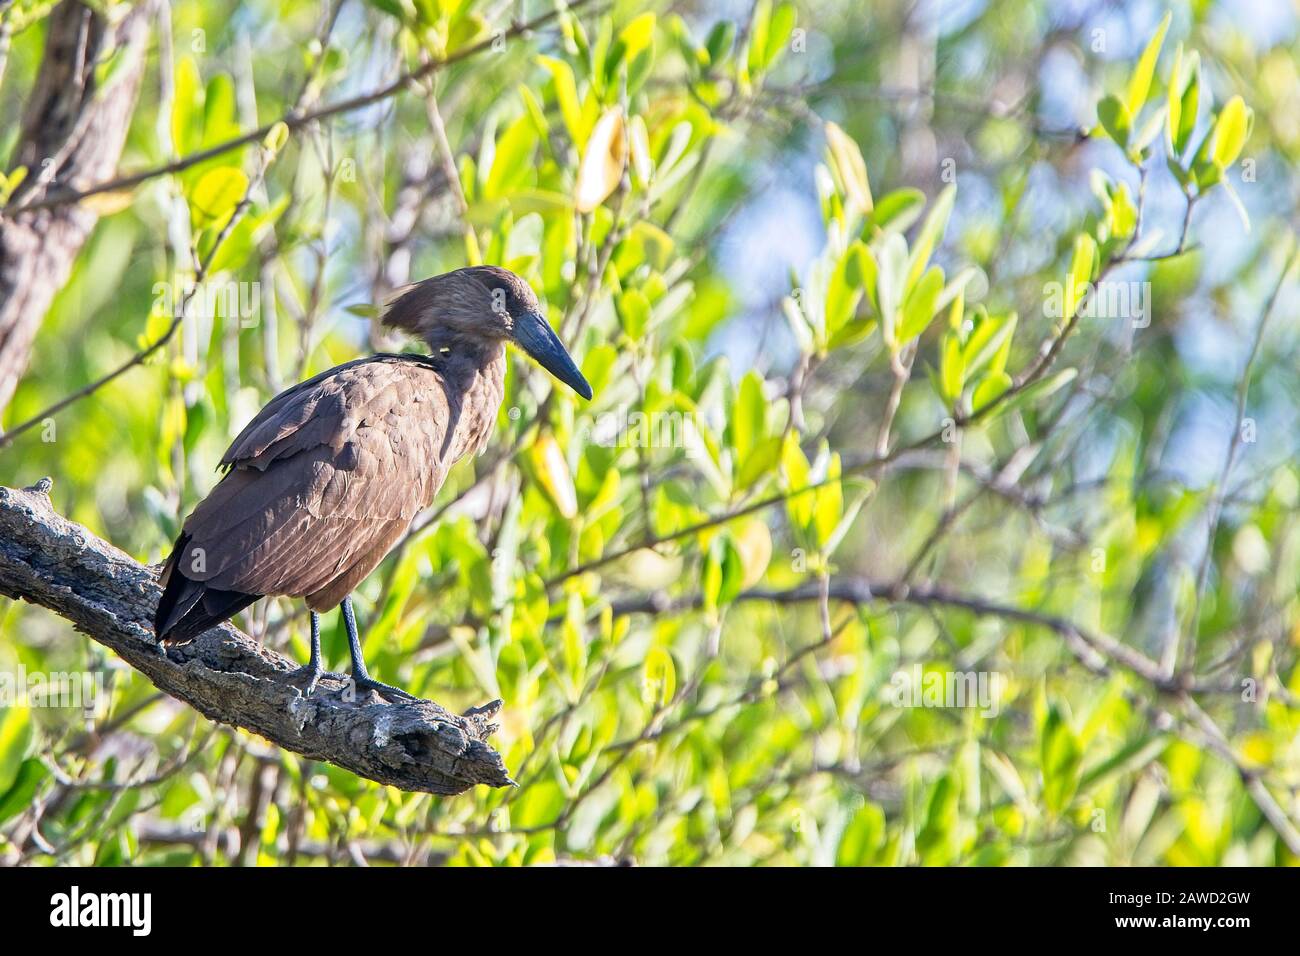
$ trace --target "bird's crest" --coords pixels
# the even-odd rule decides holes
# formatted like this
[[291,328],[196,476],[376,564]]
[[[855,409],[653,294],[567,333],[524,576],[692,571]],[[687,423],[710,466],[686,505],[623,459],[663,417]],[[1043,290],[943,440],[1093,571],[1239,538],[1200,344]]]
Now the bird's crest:
[[396,291],[384,308],[381,321],[387,326],[404,330],[424,338],[442,329],[458,334],[477,334],[490,339],[508,338],[512,334],[515,315],[522,310],[535,310],[538,306],[536,297],[528,283],[510,271],[496,266],[475,266],[461,269],[404,286]]

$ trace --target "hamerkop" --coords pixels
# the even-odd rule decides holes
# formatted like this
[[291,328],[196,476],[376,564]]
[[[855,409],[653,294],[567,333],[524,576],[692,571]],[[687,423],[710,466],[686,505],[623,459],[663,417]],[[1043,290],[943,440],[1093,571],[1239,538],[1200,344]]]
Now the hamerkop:
[[505,342],[514,341],[548,371],[587,400],[593,391],[540,311],[536,296],[524,280],[504,268],[481,266],[457,270],[409,286],[388,308],[382,321],[423,338],[433,354],[381,354],[340,365],[277,395],[242,431],[222,458],[223,478],[187,519],[160,576],[164,591],[155,615],[155,633],[164,646],[185,643],[266,595],[304,597],[310,611],[310,661],[295,674],[310,695],[322,675],[318,613],[340,605],[348,637],[353,682],[386,697],[410,698],[405,692],[370,678],[363,659],[349,592],[374,569],[408,529],[417,513],[431,503],[452,466],[468,453],[481,451],[492,430],[504,392]]

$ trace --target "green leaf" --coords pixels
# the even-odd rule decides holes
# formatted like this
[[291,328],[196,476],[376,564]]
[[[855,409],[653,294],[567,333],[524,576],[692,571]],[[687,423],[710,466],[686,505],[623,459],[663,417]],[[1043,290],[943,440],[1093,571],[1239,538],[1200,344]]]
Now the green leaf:
[[262,145],[272,155],[278,154],[287,142],[290,135],[290,131],[288,125],[282,121],[274,123],[263,138]]
[[1210,151],[1210,159],[1222,170],[1233,164],[1241,152],[1247,137],[1251,116],[1241,96],[1237,95],[1228,101],[1220,112],[1213,129],[1213,144]]
[[855,240],[850,246],[846,256],[844,277],[849,284],[860,289],[865,293],[874,309],[879,310],[878,291],[877,287],[879,267],[870,247],[860,240]]
[[566,128],[575,147],[580,150],[584,146],[590,127],[584,122],[583,111],[579,101],[573,70],[567,62],[550,56],[538,56],[538,60],[551,74],[554,95]]
[[[660,646],[654,646],[648,652],[644,662],[643,681],[647,702],[658,707],[666,706],[674,697],[676,688],[675,664],[669,652]],[[719,584],[714,593],[715,599],[721,587],[719,570]]]
[[814,329],[807,319],[798,300],[791,296],[784,296],[782,302],[782,309],[791,331],[797,342],[801,353],[810,354],[817,350],[819,345],[815,338]]
[[796,8],[794,3],[787,0],[778,5],[773,12],[770,20],[763,66],[764,70],[768,69],[777,61],[784,50],[793,30],[796,20]]
[[748,488],[774,470],[780,458],[782,445],[781,437],[770,436],[761,440],[741,461],[741,465],[736,478],[736,485],[740,488]]
[[738,461],[743,462],[754,450],[766,434],[767,401],[764,395],[762,378],[756,371],[750,371],[743,378],[737,390],[731,425],[732,444]]
[[399,0],[367,0],[368,4],[378,10],[394,17],[401,21],[405,21],[407,15]]
[[1182,98],[1187,83],[1184,77],[1184,52],[1182,42],[1177,45],[1173,64],[1171,69],[1166,97],[1166,118],[1169,144],[1171,153],[1175,152],[1174,145],[1181,120]]
[[530,463],[539,484],[558,513],[568,520],[577,515],[577,502],[574,481],[563,452],[551,433],[545,431],[539,435],[530,448]]
[[1077,369],[1070,368],[1063,369],[1056,373],[1027,386],[1005,402],[1006,410],[1016,409],[1033,405],[1037,400],[1046,398],[1058,391],[1077,377]]
[[39,785],[48,775],[48,771],[39,758],[31,757],[22,762],[12,784],[0,799],[0,823],[3,823],[29,807]]
[[1117,238],[1128,238],[1136,228],[1138,211],[1130,192],[1127,183],[1120,183],[1116,188],[1113,195],[1108,213],[1108,222],[1111,236]]
[[552,825],[563,811],[568,798],[558,783],[553,780],[542,779],[532,783],[519,791],[520,797],[511,805],[511,824],[522,828]]
[[886,840],[886,817],[884,811],[874,803],[866,803],[854,813],[840,839],[836,854],[836,865],[854,867],[866,866],[876,862]]
[[629,97],[638,90],[648,75],[653,61],[654,50],[653,43],[656,14],[648,12],[638,16],[628,23],[618,35],[606,67],[610,80],[614,78],[614,72],[620,64],[627,64],[627,90]]
[[582,368],[584,376],[592,387],[594,393],[600,394],[611,380],[614,368],[618,361],[619,353],[615,347],[608,343],[601,343],[589,349],[583,361]]
[[970,379],[995,357],[1013,332],[1017,321],[1016,313],[989,314],[981,308],[977,314],[975,325],[963,347],[964,364],[966,376]]
[[1057,706],[1052,704],[1048,709],[1040,733],[1040,764],[1043,781],[1043,802],[1050,815],[1058,816],[1068,807],[1077,789],[1082,755],[1076,736]]
[[711,612],[730,604],[740,592],[744,575],[743,560],[739,551],[729,535],[718,535],[712,542],[705,558],[704,578],[706,585],[704,596],[704,609]]
[[177,60],[173,84],[173,95],[171,129],[174,149],[179,156],[196,151],[202,138],[201,111],[203,107],[203,87],[197,65],[191,57],[186,56]]
[[908,250],[906,240],[899,233],[890,233],[884,239],[877,262],[877,304],[884,341],[891,350],[896,350],[898,344],[896,332],[899,311],[906,294],[906,277],[908,266]]
[[1128,152],[1131,162],[1140,167],[1149,147],[1156,138],[1165,124],[1165,111],[1162,107],[1150,115],[1131,138]]
[[19,769],[27,755],[33,735],[33,729],[29,707],[12,704],[0,712],[0,793],[6,792],[16,779]]
[[235,90],[233,80],[226,73],[218,73],[208,82],[204,96],[204,109],[202,146],[207,147],[222,143],[239,135],[240,131],[236,116]]
[[950,410],[955,406],[956,401],[963,391],[965,376],[965,354],[958,334],[954,329],[945,333],[942,345],[939,378],[941,396]]
[[1088,286],[1092,279],[1098,255],[1096,243],[1092,236],[1086,233],[1080,233],[1075,240],[1070,265],[1067,272],[1064,287],[1067,299],[1064,305],[1063,318],[1068,319],[1073,317]]
[[625,334],[634,341],[642,338],[650,323],[651,307],[644,293],[638,289],[633,289],[619,295],[616,300],[616,308]]
[[833,122],[826,122],[825,127],[829,165],[838,186],[846,202],[858,212],[864,214],[872,212],[873,204],[866,165],[859,146],[843,129]]
[[1136,117],[1146,102],[1157,61],[1171,18],[1171,13],[1167,11],[1159,24],[1155,33],[1147,45],[1129,79],[1124,102],[1130,117]]
[[1103,129],[1112,140],[1123,149],[1127,149],[1132,123],[1132,117],[1127,107],[1119,98],[1109,94],[1099,102],[1097,107],[1098,119]]
[[989,371],[994,374],[1004,372],[1009,356],[1015,328],[1018,322],[1018,315],[1015,311],[1005,314],[1003,323],[995,340],[992,345],[996,346],[989,362]]
[[483,189],[483,197],[489,200],[501,198],[525,185],[534,176],[533,157],[538,141],[537,130],[531,118],[525,113],[514,120],[497,141],[492,165]]
[[585,678],[587,660],[587,644],[584,633],[584,607],[581,595],[574,593],[569,594],[564,621],[561,631],[564,672],[575,697]]
[[[1222,181],[1225,169],[1207,159],[1203,159],[1193,163],[1192,176],[1199,192],[1204,192]],[[1212,141],[1208,137],[1205,141],[1207,145]]]
[[644,119],[639,115],[633,115],[628,123],[627,129],[629,153],[635,182],[639,188],[643,188],[649,184],[654,174],[654,165],[650,152],[648,131]]
[[550,152],[549,136],[550,125],[546,117],[544,108],[535,92],[525,84],[519,84],[516,89],[524,106],[527,115],[541,144]]
[[898,332],[899,342],[906,343],[921,335],[933,320],[939,308],[939,299],[944,287],[944,271],[936,266],[928,269],[909,295],[903,309],[903,315]]
[[220,166],[207,171],[197,181],[189,198],[192,221],[196,230],[212,225],[225,223],[243,198],[249,186],[248,178],[242,170],[228,166]]
[[715,66],[721,63],[730,53],[734,44],[736,33],[736,24],[729,20],[720,20],[712,28],[706,41],[704,48],[708,56],[708,66]]
[[[936,311],[941,311],[959,299],[964,303],[964,288],[981,272],[978,268],[971,266],[963,269],[945,285],[936,305]],[[958,323],[960,320],[960,310],[957,315]]]
[[959,811],[960,790],[953,772],[946,772],[938,779],[930,793],[927,805],[925,821],[916,838],[916,848],[922,863],[926,865],[943,866],[953,862],[958,852],[956,841]]
[[977,413],[1000,398],[1013,384],[1011,377],[1005,372],[989,372],[976,387],[972,395],[971,404],[972,413]]
[[771,0],[757,0],[754,6],[750,27],[747,61],[748,73],[752,79],[761,73],[766,65],[766,60],[771,22],[772,6]]
[[574,189],[575,207],[581,212],[590,212],[601,206],[619,185],[628,157],[628,150],[623,113],[618,109],[609,109],[600,118],[587,142],[579,165]]
[[623,57],[630,59],[636,56],[652,44],[656,22],[656,16],[652,11],[638,15],[619,32],[616,47]]
[[[811,467],[798,442],[796,435],[793,430],[785,433],[781,458],[781,464],[789,491],[797,491],[807,487],[810,482]],[[791,523],[798,528],[806,528],[813,519],[814,499],[813,492],[792,496],[787,499],[786,506]]]
[[955,184],[949,184],[939,194],[927,215],[912,247],[905,287],[905,291],[912,289],[927,267],[934,251],[942,240],[954,205],[956,189]]
[[214,275],[224,270],[234,270],[243,266],[251,257],[262,236],[269,232],[288,206],[291,196],[285,192],[268,208],[252,214],[246,214],[228,233],[220,248],[214,252],[208,272]]
[[924,192],[918,189],[908,187],[889,192],[876,203],[869,219],[869,225],[882,230],[905,231],[918,219],[924,208],[926,198]]
[[1201,84],[1201,74],[1199,56],[1193,52],[1188,58],[1189,64],[1186,68],[1189,78],[1179,100],[1177,131],[1171,124],[1171,134],[1173,138],[1173,148],[1176,155],[1181,156],[1187,149],[1196,125],[1199,103],[1199,91]]
[[825,299],[825,332],[828,337],[834,335],[852,319],[863,294],[862,282],[864,275],[870,275],[874,266],[864,244],[859,242],[850,247],[838,261],[832,271]]
[[829,458],[824,484],[814,492],[814,508],[813,523],[817,541],[820,546],[825,546],[835,532],[843,514],[843,496],[841,483],[839,479],[841,474],[841,462],[838,453],[834,453]]

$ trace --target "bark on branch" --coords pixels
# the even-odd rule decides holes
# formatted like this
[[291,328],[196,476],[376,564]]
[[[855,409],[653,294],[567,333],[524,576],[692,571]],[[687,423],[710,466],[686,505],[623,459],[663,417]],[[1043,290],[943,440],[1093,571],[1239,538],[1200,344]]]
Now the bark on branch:
[[151,619],[159,594],[154,572],[85,529],[55,513],[49,497],[49,478],[24,491],[0,486],[0,594],[49,608],[148,677],[159,689],[188,704],[213,720],[242,727],[304,757],[332,762],[363,777],[409,791],[456,795],[479,783],[500,787],[511,783],[500,755],[485,742],[498,726],[492,721],[501,708],[500,700],[456,716],[432,701],[388,704],[366,695],[351,701],[347,683],[325,677],[310,699],[286,678],[298,665],[228,625],[210,630],[190,644],[163,653],[153,639]]

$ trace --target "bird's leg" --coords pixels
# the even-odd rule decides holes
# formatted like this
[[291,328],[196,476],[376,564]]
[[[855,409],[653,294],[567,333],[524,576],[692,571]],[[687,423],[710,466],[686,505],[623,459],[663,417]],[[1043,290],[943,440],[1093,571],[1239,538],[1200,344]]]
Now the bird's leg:
[[[290,674],[289,678],[291,682],[304,684],[304,696],[311,696],[320,678],[326,675],[321,663],[321,649],[319,615],[311,610],[310,615],[310,655],[308,663]],[[345,675],[331,673],[328,676],[342,679],[346,679]]]
[[375,680],[369,676],[362,654],[355,617],[349,596],[344,598],[340,605],[348,637],[352,671],[352,683],[356,689],[376,691],[383,698],[394,697],[400,700],[413,700],[418,699],[403,690]]

